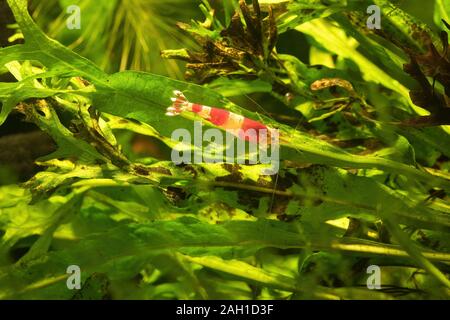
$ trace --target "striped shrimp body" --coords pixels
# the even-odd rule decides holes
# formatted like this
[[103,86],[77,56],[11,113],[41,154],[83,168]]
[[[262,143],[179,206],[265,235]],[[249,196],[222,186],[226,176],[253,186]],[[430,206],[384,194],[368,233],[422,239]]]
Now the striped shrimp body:
[[267,143],[270,144],[272,139],[270,138],[275,130],[260,122],[253,120],[227,110],[189,102],[181,91],[175,90],[174,92],[174,97],[171,98],[172,104],[167,110],[166,115],[169,116],[175,116],[185,112],[195,113],[212,124],[223,129],[240,138],[252,142],[258,142],[260,137],[267,137]]

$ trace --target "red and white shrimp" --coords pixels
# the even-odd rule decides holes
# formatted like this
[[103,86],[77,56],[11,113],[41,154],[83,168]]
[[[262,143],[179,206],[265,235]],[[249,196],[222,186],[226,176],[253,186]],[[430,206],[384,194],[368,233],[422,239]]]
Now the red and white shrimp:
[[212,124],[227,131],[241,139],[252,142],[258,142],[260,137],[266,137],[267,144],[271,144],[271,137],[274,133],[274,129],[269,127],[262,123],[242,116],[221,108],[211,107],[199,104],[189,102],[181,91],[176,90],[173,92],[175,96],[171,98],[172,104],[167,110],[166,115],[169,116],[175,116],[185,112],[191,112],[198,115]]

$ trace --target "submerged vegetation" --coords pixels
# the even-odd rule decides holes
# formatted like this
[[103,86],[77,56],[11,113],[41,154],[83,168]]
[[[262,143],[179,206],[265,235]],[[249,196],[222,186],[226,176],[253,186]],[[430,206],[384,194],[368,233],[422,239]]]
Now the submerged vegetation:
[[[149,1],[43,1],[7,0],[16,24],[8,24],[9,40],[0,50],[0,125],[7,126],[12,121],[32,123],[33,132],[0,137],[0,299],[446,299],[450,298],[450,55],[448,42],[450,2],[437,0],[421,4],[434,15],[424,23],[399,1],[377,0],[311,0],[195,1],[191,0]],[[275,175],[261,175],[262,164],[210,163],[172,163],[171,150],[179,143],[170,138],[175,129],[184,128],[193,133],[195,116],[167,117],[174,89],[182,91],[192,102],[224,109],[280,130],[280,169]],[[67,6],[77,4],[81,11],[81,29],[67,29]],[[380,11],[380,29],[368,27],[367,8],[374,4]],[[25,153],[38,165],[31,174],[22,176],[16,162],[25,161]],[[71,273],[66,270],[75,264],[81,272],[81,290],[70,290]]]

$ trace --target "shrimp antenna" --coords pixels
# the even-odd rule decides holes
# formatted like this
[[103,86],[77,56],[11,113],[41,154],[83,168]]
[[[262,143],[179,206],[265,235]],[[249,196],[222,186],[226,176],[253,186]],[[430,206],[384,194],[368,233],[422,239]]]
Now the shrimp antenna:
[[165,115],[170,116],[176,116],[180,114],[181,112],[185,111],[188,104],[189,103],[186,98],[182,92],[178,90],[174,90],[173,93],[174,96],[171,98],[172,104],[166,110],[166,111]]

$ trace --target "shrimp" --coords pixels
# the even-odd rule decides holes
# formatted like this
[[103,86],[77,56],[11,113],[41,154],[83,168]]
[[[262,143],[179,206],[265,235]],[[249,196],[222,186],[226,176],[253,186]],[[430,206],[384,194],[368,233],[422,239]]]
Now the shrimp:
[[271,143],[271,137],[274,133],[274,129],[269,127],[262,123],[224,109],[213,107],[203,105],[189,102],[181,91],[175,90],[173,92],[175,96],[171,98],[172,104],[166,111],[166,116],[175,116],[187,112],[195,113],[213,125],[223,129],[229,132],[235,136],[241,139],[252,142],[258,142],[261,137],[266,137],[267,144]]

